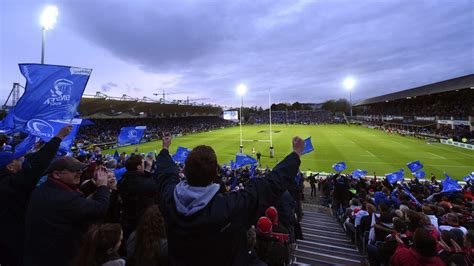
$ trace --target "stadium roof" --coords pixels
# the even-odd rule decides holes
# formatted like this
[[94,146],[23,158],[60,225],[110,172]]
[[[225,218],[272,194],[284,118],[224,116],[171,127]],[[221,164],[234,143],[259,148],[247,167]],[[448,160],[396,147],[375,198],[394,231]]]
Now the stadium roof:
[[366,99],[354,105],[355,106],[359,106],[401,99],[405,99],[409,97],[412,97],[428,95],[457,90],[469,88],[474,88],[474,73],[469,75],[463,76],[447,80],[426,85],[405,90],[397,92],[375,97]]

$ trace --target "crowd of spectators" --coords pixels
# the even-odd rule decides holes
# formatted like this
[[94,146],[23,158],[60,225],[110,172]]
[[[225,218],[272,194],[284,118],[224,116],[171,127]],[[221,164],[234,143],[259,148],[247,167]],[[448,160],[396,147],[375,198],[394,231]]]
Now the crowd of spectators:
[[[272,111],[272,123],[279,124],[307,124],[305,125],[314,124],[327,124],[338,123],[339,121],[331,112],[323,110],[290,110],[286,111]],[[262,112],[258,113],[250,114],[247,122],[251,124],[268,124],[270,119],[269,116],[270,116],[268,112]]]
[[90,120],[95,124],[91,126],[81,126],[75,140],[76,143],[82,143],[83,145],[116,142],[121,128],[133,125],[139,126],[146,125],[147,129],[144,136],[144,140],[158,139],[162,134],[164,132],[168,132],[174,135],[185,134],[207,131],[218,128],[227,127],[232,125],[232,122],[215,116],[211,116],[207,117],[188,117],[166,118],[145,118],[123,119],[96,119]]
[[469,183],[460,191],[442,192],[444,186],[432,175],[430,180],[422,182],[417,179],[411,181],[392,184],[386,180],[378,180],[374,172],[374,178],[364,178],[356,179],[348,175],[335,174],[325,179],[317,179],[319,189],[323,194],[326,205],[331,207],[335,217],[355,243],[366,253],[370,265],[474,265],[474,216],[473,193],[474,187]]
[[73,156],[55,157],[60,143],[73,129],[68,125],[35,152],[24,155],[0,151],[0,218],[2,222],[0,229],[0,265],[103,265],[109,266],[136,265],[284,265],[290,262],[290,254],[296,239],[302,237],[298,221],[301,217],[301,185],[304,179],[299,171],[300,156],[304,148],[304,141],[296,136],[293,140],[293,151],[272,169],[257,170],[253,167],[232,169],[225,166],[218,166],[216,155],[211,147],[202,145],[194,148],[187,157],[184,166],[174,162],[168,150],[171,144],[171,137],[163,136],[160,154],[123,154],[103,157],[99,148],[88,154],[79,153]]
[[356,115],[387,115],[410,116],[438,116],[442,118],[448,118],[453,117],[456,119],[467,119],[467,117],[474,114],[474,108],[472,104],[474,97],[474,90],[470,89],[465,89],[465,90],[442,93],[434,95],[428,95],[407,99],[403,99],[386,102],[375,103],[362,107],[355,107]]

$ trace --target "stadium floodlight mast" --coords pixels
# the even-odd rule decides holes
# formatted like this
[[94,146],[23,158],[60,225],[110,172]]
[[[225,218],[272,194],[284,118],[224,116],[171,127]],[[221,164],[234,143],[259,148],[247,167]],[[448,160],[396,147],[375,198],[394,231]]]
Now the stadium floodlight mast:
[[240,153],[243,153],[243,147],[242,128],[242,123],[243,115],[242,111],[243,107],[243,96],[246,94],[247,90],[247,86],[243,84],[241,84],[236,87],[237,94],[241,96],[240,117],[239,121],[240,125]]
[[52,29],[54,25],[57,21],[58,11],[57,7],[53,6],[47,6],[43,11],[40,18],[42,29],[42,41],[41,60],[41,64],[44,64],[45,44],[45,32]]
[[349,95],[350,113],[351,118],[352,116],[352,105],[351,92],[354,87],[356,83],[355,79],[351,77],[348,77],[344,79],[343,84],[346,89],[349,90]]

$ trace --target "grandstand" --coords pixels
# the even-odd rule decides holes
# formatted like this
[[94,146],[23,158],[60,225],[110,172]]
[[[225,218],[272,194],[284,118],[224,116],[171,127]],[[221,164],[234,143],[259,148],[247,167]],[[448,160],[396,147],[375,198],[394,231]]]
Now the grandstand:
[[456,136],[460,134],[469,138],[471,133],[474,129],[474,107],[472,103],[474,102],[474,74],[463,76],[410,89],[366,99],[354,105],[354,109],[356,114],[352,119],[360,122],[369,122],[377,125],[417,132],[433,133],[432,135],[440,137]]

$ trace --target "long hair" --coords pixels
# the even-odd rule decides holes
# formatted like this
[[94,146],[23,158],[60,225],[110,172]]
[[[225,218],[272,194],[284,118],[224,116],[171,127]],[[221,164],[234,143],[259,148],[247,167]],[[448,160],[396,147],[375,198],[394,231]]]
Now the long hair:
[[101,265],[109,260],[114,258],[118,258],[119,256],[116,252],[112,253],[108,253],[110,249],[114,249],[119,241],[122,233],[122,229],[120,224],[114,223],[101,224],[95,224],[90,227],[85,237],[77,262],[77,266],[96,266]]
[[166,233],[164,219],[157,205],[151,205],[144,213],[136,230],[136,240],[134,256],[135,258],[135,265],[159,265],[159,262],[161,247],[160,239],[167,239]]

